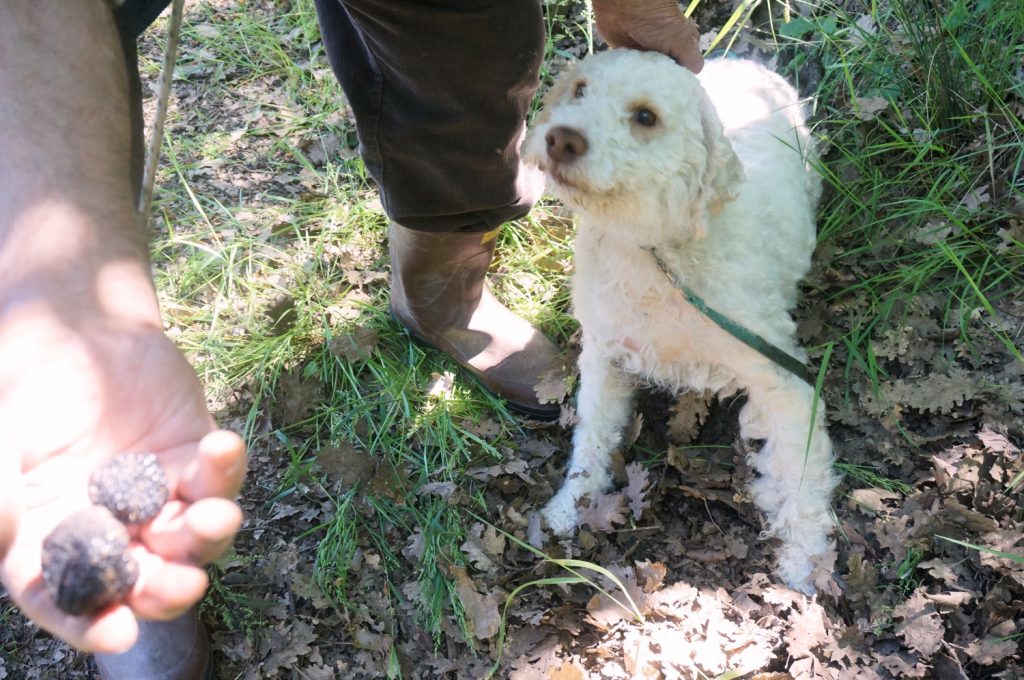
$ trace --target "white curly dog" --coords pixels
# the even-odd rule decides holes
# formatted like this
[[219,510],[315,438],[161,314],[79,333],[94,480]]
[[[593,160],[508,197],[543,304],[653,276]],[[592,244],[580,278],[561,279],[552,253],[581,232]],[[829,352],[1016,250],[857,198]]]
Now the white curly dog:
[[[832,446],[824,426],[823,403],[815,404],[812,386],[730,334],[687,301],[680,286],[688,288],[712,308],[802,362],[806,357],[794,338],[796,326],[789,313],[796,301],[798,282],[808,269],[815,242],[814,214],[821,181],[808,165],[809,136],[797,94],[781,77],[750,61],[709,60],[699,77],[662,55],[619,49],[589,57],[558,80],[524,144],[524,157],[546,173],[550,190],[579,214],[573,285],[573,307],[582,327],[581,384],[577,400],[578,422],[565,483],[541,514],[556,534],[571,534],[577,523],[579,498],[610,486],[609,461],[631,417],[635,377],[678,391],[711,390],[723,396],[745,389],[748,399],[740,415],[741,436],[765,441],[751,462],[758,475],[750,493],[767,517],[767,534],[782,540],[777,573],[791,587],[811,593],[812,557],[827,550],[832,523],[829,497],[837,481],[832,468]],[[654,251],[675,278],[675,285],[658,265]]]

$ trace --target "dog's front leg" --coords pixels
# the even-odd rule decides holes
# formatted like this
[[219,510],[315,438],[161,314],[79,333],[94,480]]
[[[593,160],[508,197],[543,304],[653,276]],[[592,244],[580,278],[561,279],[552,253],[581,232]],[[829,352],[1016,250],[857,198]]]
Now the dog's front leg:
[[770,533],[783,541],[778,560],[778,573],[790,587],[809,593],[814,591],[811,582],[812,558],[825,552],[831,543],[828,536],[832,527],[829,498],[838,480],[832,468],[833,456],[831,441],[825,428],[824,403],[819,401],[815,407],[813,387],[775,367],[762,370],[748,385],[749,399],[740,416],[743,437],[764,439],[764,446],[751,460],[760,477],[752,483],[751,492],[755,503],[766,515]]
[[609,469],[611,454],[619,443],[632,411],[633,381],[611,358],[595,349],[585,338],[579,361],[581,384],[577,400],[578,423],[574,432],[572,453],[563,486],[542,511],[542,515],[553,532],[559,535],[568,535],[576,528],[578,515],[577,500],[590,493],[606,489],[612,482]]

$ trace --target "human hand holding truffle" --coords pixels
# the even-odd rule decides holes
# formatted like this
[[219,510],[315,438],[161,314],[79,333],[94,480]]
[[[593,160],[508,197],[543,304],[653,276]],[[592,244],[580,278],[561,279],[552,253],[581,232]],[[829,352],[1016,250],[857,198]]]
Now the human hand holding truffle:
[[[130,101],[125,55],[113,17],[100,0],[33,2],[4,2],[0,24],[0,92],[19,94],[0,98],[0,434],[0,553],[9,544],[0,567],[0,578],[22,613],[52,633],[85,650],[116,653],[131,647],[138,633],[137,618],[170,619],[200,599],[208,582],[202,566],[225,549],[241,522],[241,510],[230,500],[238,492],[245,470],[245,449],[238,435],[216,430],[196,376],[177,348],[164,336],[132,177]],[[129,532],[128,552],[137,566],[137,580],[123,603],[109,605],[95,615],[72,615],[60,610],[43,582],[41,557],[43,541],[64,519],[92,505],[87,490],[89,475],[101,463],[128,451],[152,451],[168,479],[169,499],[155,519]],[[100,530],[116,556],[117,529]]]
[[167,501],[169,492],[166,476],[157,457],[150,453],[127,453],[113,457],[92,471],[88,484],[89,499],[94,505],[73,514],[63,520],[43,541],[41,562],[43,581],[58,608],[71,615],[94,615],[110,605],[125,600],[138,579],[138,564],[128,550],[131,538],[130,528],[140,527],[157,516]]
[[[0,325],[0,355],[18,359],[0,364],[0,429],[6,436],[2,468],[14,472],[3,484],[18,501],[13,541],[0,567],[4,584],[25,615],[52,633],[85,650],[114,653],[130,648],[137,634],[136,619],[173,619],[201,598],[208,584],[203,566],[221,553],[230,543],[241,522],[241,510],[230,500],[239,490],[245,470],[244,444],[236,434],[215,429],[193,370],[158,327],[133,320],[90,319],[82,322],[44,307],[25,310]],[[90,511],[103,517],[90,519],[120,577],[137,577],[125,596],[90,615],[70,592],[73,614],[58,608],[53,573],[64,574],[59,559],[47,585],[42,572],[43,541],[63,521],[98,502],[98,497],[90,498],[89,479],[96,468],[127,451],[151,451],[166,477],[167,503],[154,503],[158,514],[149,521],[125,515],[122,521],[136,523],[125,530],[108,510]]]

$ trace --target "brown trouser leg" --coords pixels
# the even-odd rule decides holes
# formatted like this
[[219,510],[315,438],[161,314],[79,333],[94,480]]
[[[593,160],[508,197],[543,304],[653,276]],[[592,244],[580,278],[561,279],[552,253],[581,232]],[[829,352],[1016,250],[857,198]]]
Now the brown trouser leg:
[[519,145],[529,104],[537,87],[544,42],[541,0],[315,0],[328,57],[355,113],[362,156],[369,172],[377,182],[388,217],[406,227],[426,231],[488,231],[525,214],[537,197],[537,184],[524,181],[519,164]]

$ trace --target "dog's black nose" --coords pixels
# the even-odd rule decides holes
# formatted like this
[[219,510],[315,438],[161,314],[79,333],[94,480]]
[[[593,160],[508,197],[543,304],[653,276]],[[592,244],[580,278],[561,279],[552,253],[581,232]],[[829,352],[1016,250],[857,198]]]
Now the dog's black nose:
[[564,126],[557,126],[548,131],[545,137],[548,156],[556,162],[569,163],[584,155],[588,148],[588,143],[585,137],[578,131]]

